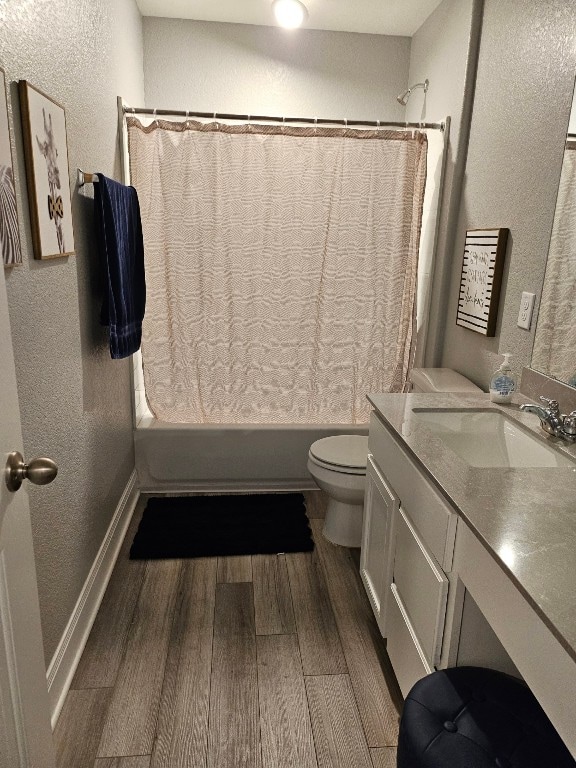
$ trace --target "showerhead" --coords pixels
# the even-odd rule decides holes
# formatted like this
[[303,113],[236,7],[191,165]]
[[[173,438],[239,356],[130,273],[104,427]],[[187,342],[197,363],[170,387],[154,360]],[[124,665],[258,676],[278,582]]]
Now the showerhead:
[[407,89],[404,93],[400,94],[396,97],[398,102],[405,107],[406,105],[411,92],[411,89]]
[[418,83],[410,87],[403,93],[397,96],[397,100],[401,105],[406,106],[412,91],[417,88],[422,87],[425,93],[427,92],[429,85],[429,80],[427,79],[422,83]]

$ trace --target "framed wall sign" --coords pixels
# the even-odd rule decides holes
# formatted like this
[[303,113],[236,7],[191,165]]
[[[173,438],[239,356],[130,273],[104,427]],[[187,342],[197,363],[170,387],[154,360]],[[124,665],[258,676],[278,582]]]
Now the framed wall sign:
[[48,259],[73,255],[74,247],[65,114],[64,108],[26,81],[20,81],[19,84],[31,225],[35,259]]
[[22,257],[18,219],[15,186],[10,138],[5,77],[4,70],[0,69],[0,86],[2,90],[0,94],[0,248],[4,268],[22,264]]
[[499,229],[490,229],[468,230],[466,234],[456,324],[486,336],[495,336],[500,290],[509,229],[503,228]]

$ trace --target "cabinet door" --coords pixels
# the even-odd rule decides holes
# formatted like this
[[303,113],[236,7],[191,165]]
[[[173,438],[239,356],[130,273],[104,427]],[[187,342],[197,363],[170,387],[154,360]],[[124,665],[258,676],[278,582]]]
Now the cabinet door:
[[430,665],[435,667],[439,662],[444,628],[448,585],[448,579],[424,545],[404,510],[400,508],[397,520],[393,574],[394,585],[404,607],[422,652]]
[[387,630],[387,652],[403,695],[407,695],[413,684],[423,676],[430,673],[439,662],[444,627],[448,580],[422,542],[404,511],[401,507],[396,518],[393,570],[393,582],[390,589],[391,595],[387,608],[386,626]]
[[377,621],[382,636],[386,638],[386,607],[392,579],[392,557],[393,531],[396,511],[399,506],[399,500],[387,483],[374,462],[373,457],[368,455],[360,568],[360,573]]
[[393,667],[395,675],[403,696],[406,697],[413,685],[424,676],[434,671],[424,653],[401,598],[394,582],[390,587],[390,597],[387,609],[387,652]]

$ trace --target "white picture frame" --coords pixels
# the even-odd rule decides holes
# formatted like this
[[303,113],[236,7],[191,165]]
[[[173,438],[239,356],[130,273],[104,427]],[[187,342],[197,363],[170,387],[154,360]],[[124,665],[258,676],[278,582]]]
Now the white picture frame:
[[65,108],[24,80],[19,82],[22,121],[34,255],[35,259],[50,259],[74,255],[75,251],[71,202]]
[[456,324],[465,328],[492,338],[496,331],[500,291],[509,230],[505,227],[497,229],[487,229],[467,230],[466,236],[458,301]]
[[22,264],[22,254],[20,236],[12,151],[10,135],[5,72],[0,67],[0,81],[3,93],[0,97],[0,250],[2,254],[3,267],[8,268]]

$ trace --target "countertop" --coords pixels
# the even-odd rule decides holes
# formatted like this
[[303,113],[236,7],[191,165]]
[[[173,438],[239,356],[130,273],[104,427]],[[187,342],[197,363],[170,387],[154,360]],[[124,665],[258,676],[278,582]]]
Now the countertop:
[[[423,470],[518,588],[569,654],[576,660],[576,443],[568,444],[542,432],[537,415],[519,411],[519,404],[529,400],[517,393],[511,405],[491,404],[488,394],[373,394],[368,399],[384,423],[412,455]],[[574,467],[536,468],[478,468],[469,466],[421,423],[414,424],[412,408],[493,409],[500,411],[543,441],[575,459]]]

